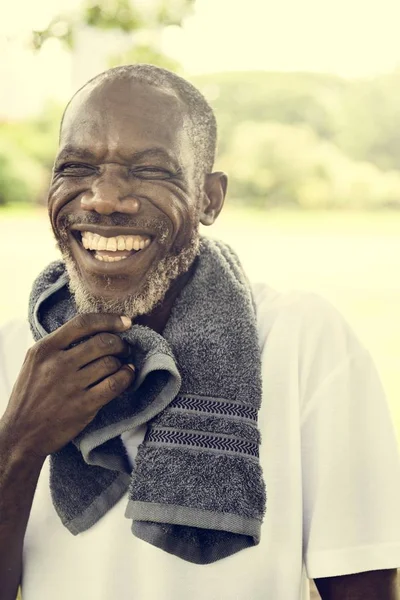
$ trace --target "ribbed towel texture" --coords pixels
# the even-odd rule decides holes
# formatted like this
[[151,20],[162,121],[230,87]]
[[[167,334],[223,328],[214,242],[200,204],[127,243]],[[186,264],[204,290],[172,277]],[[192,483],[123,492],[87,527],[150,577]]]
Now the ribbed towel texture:
[[[63,524],[75,535],[91,527],[129,490],[125,517],[132,519],[132,531],[135,536],[183,559],[198,564],[211,563],[259,543],[261,524],[265,513],[266,495],[259,459],[260,434],[256,423],[261,401],[261,371],[255,312],[250,289],[237,257],[230,248],[220,242],[202,238],[194,273],[176,300],[163,334],[136,324],[120,335],[131,344],[136,373],[135,383],[120,396],[102,408],[91,423],[71,442],[50,457],[50,487],[54,506]],[[77,312],[73,297],[68,290],[68,278],[63,261],[56,261],[48,266],[35,281],[30,299],[29,320],[35,340],[39,340],[71,319]],[[120,434],[147,422],[147,433],[139,447],[132,472]]]

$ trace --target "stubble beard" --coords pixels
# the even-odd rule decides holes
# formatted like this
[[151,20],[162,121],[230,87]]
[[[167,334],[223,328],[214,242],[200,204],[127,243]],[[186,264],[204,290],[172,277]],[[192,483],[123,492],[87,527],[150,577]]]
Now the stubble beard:
[[[199,225],[193,229],[190,239],[187,244],[177,252],[172,252],[153,265],[147,274],[144,282],[138,291],[120,298],[110,299],[92,294],[83,281],[71,252],[70,247],[63,235],[58,240],[58,245],[64,260],[69,278],[69,288],[74,298],[78,313],[114,313],[129,316],[132,320],[141,315],[150,314],[157,306],[161,305],[163,300],[173,281],[189,270],[199,253],[200,243]],[[107,277],[103,280],[105,287],[112,288],[112,279]]]

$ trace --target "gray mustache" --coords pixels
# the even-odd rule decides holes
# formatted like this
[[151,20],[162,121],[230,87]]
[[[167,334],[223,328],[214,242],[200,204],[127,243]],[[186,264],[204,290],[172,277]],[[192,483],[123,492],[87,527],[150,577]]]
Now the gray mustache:
[[170,230],[170,225],[168,220],[162,215],[156,219],[149,219],[137,217],[133,219],[126,215],[119,213],[108,215],[101,215],[97,213],[88,213],[86,214],[69,214],[61,216],[59,220],[59,229],[65,231],[75,225],[96,225],[109,226],[139,228],[160,234],[164,234]]

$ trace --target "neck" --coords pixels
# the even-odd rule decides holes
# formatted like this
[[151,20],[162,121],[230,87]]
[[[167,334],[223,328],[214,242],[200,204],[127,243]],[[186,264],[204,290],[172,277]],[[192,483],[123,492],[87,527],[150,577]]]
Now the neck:
[[135,319],[135,323],[146,326],[161,334],[165,328],[175,301],[179,294],[186,285],[193,274],[194,265],[193,263],[189,270],[181,275],[173,281],[164,298],[161,304],[156,307],[150,314],[140,316]]

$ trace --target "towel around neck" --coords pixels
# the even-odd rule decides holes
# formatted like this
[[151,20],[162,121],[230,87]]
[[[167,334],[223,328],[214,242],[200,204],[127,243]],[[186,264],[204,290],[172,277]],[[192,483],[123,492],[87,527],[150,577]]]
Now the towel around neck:
[[[50,457],[50,487],[54,506],[64,526],[75,535],[91,527],[128,491],[128,501],[125,516],[133,521],[131,528],[134,535],[185,560],[205,565],[259,543],[261,524],[265,513],[266,495],[259,459],[260,434],[257,427],[257,417],[261,399],[261,367],[254,306],[249,285],[237,257],[229,247],[222,243],[202,238],[199,255],[193,275],[176,300],[163,334],[137,324],[121,335],[131,346],[137,377],[131,387],[100,410],[93,421],[72,441]],[[35,340],[39,340],[76,315],[76,305],[68,287],[68,278],[63,261],[57,261],[47,267],[35,281],[30,298],[29,319]],[[120,434],[147,422],[147,434],[139,448],[132,472]]]

